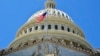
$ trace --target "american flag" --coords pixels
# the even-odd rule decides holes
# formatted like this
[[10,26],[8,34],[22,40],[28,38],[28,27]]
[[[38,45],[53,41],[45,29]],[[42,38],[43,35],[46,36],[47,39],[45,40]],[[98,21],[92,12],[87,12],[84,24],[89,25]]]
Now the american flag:
[[47,14],[47,12],[44,12],[44,13],[38,16],[37,17],[36,22],[39,23],[44,20]]

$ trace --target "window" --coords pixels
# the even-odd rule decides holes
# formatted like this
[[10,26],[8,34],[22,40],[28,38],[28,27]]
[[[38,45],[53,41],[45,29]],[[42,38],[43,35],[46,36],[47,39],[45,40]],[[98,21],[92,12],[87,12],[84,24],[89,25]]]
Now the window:
[[48,29],[51,29],[51,25],[48,25]]
[[52,8],[52,4],[50,4],[50,8]]
[[62,13],[63,18],[64,16],[64,14]]
[[23,31],[26,33],[27,33],[27,30]]
[[56,24],[55,27],[56,31],[58,28],[58,26]]
[[32,28],[29,28],[29,32],[32,32]]
[[38,28],[38,26],[36,26],[35,29],[36,31]]
[[56,11],[54,9],[53,13],[54,15],[53,16],[57,15],[56,14]]
[[42,25],[41,29],[43,30],[44,29],[44,25]]
[[52,12],[55,14],[55,11]]
[[61,29],[64,30],[64,26],[61,26]]
[[53,8],[53,4],[51,4],[51,8]]
[[74,33],[75,33],[74,29],[73,32]]
[[55,8],[55,5],[53,5],[53,8]]
[[58,12],[58,15],[60,15],[60,12]]
[[67,31],[70,32],[70,28],[67,28]]
[[67,14],[66,17],[67,18],[68,18]]

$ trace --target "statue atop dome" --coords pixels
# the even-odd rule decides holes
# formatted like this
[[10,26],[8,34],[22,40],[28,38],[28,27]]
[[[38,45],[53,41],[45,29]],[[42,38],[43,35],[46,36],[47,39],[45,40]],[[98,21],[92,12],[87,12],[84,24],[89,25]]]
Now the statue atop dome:
[[45,4],[45,7],[48,8],[55,8],[55,4],[54,0],[47,0]]

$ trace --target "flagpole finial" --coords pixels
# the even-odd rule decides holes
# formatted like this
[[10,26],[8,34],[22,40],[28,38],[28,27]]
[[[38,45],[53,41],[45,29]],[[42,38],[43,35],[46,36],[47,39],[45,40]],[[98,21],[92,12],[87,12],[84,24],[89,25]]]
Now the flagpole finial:
[[45,7],[48,8],[55,8],[55,4],[54,0],[47,0],[45,4]]

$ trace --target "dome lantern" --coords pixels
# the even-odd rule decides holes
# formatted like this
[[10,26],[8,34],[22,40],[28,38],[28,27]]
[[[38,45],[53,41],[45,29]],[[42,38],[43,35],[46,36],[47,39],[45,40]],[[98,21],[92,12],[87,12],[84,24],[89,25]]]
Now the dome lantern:
[[55,2],[52,0],[47,0],[45,4],[45,8],[55,8]]

